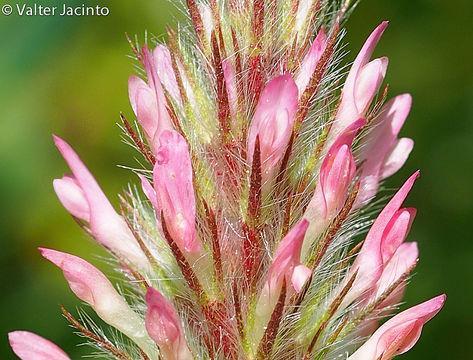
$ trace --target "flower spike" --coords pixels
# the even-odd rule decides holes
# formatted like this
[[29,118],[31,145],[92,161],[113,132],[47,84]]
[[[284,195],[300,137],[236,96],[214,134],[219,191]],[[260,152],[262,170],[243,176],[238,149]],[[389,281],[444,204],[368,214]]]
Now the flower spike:
[[[381,91],[388,67],[388,58],[372,56],[388,24],[383,21],[368,37],[346,75],[343,66],[345,23],[356,4],[349,0],[185,0],[187,23],[167,30],[167,43],[145,40],[144,46],[128,38],[134,56],[140,63],[139,75],[129,77],[128,90],[137,128],[120,113],[126,141],[147,161],[133,169],[138,186],[131,183],[120,197],[120,213],[114,209],[87,168],[68,144],[56,137],[54,141],[73,173],[53,182],[60,201],[81,227],[112,253],[117,288],[95,267],[76,256],[41,248],[42,255],[61,268],[71,290],[97,313],[106,329],[90,325],[86,316],[77,319],[63,307],[64,318],[103,356],[119,360],[175,360],[208,359],[217,360],[308,359],[328,360],[339,355],[351,360],[387,360],[412,348],[424,324],[441,309],[445,297],[438,297],[384,321],[380,318],[393,315],[402,300],[409,278],[419,259],[418,243],[406,241],[417,210],[403,205],[419,173],[412,175],[386,205],[376,197],[383,181],[403,167],[413,147],[413,140],[399,136],[412,104],[411,96],[404,93],[388,101],[388,85]],[[40,339],[31,339],[32,344],[11,343],[14,349],[52,350],[44,356],[56,360],[65,360],[68,356]],[[366,340],[356,349],[354,339]],[[364,241],[357,242],[367,230]]]

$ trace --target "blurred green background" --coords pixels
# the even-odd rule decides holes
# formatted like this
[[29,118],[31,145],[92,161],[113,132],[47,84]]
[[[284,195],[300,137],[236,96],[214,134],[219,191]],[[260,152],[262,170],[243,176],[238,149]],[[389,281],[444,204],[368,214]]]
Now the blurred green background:
[[[59,303],[73,310],[78,303],[67,287],[59,271],[41,259],[36,249],[39,245],[57,248],[90,258],[90,253],[101,254],[101,250],[89,241],[59,204],[52,189],[51,180],[65,173],[66,167],[52,145],[51,133],[57,133],[70,141],[93,171],[108,194],[115,194],[134,178],[114,164],[133,164],[133,152],[120,141],[120,131],[115,124],[120,110],[131,115],[127,97],[127,77],[133,70],[124,33],[143,35],[145,30],[158,35],[163,33],[165,24],[174,23],[180,12],[164,0],[100,1],[109,5],[111,13],[108,17],[36,17],[0,16],[0,198],[2,209],[0,232],[0,359],[14,359],[7,345],[6,332],[15,329],[30,329],[57,342],[75,359],[89,350],[75,345],[81,340],[74,336],[59,312]],[[472,5],[470,0],[363,0],[348,23],[348,38],[351,60],[372,28],[384,18],[392,21],[376,53],[390,56],[389,80],[391,96],[408,90],[414,96],[414,108],[402,133],[416,140],[415,151],[403,170],[389,181],[388,185],[395,187],[415,169],[421,168],[422,176],[408,202],[418,207],[419,213],[410,237],[418,241],[421,249],[421,261],[407,293],[407,303],[413,304],[445,291],[449,297],[444,311],[424,329],[424,337],[404,359],[473,359],[473,348],[469,342],[473,334],[473,280],[471,227],[473,218],[473,82],[471,63],[473,56]],[[52,0],[36,3],[46,5],[63,4]],[[69,4],[98,4],[94,2],[65,1]]]

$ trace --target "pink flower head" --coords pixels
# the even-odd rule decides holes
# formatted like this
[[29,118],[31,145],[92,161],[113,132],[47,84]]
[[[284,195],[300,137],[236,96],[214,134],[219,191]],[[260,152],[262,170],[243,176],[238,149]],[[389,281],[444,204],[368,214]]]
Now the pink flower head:
[[8,334],[9,343],[15,354],[22,360],[70,360],[66,353],[56,345],[50,341],[33,333],[26,331],[15,331]]
[[125,334],[138,344],[144,350],[150,353],[154,353],[150,348],[150,341],[147,335],[141,318],[128,305],[121,295],[120,296],[113,286],[103,273],[86,261],[76,256],[51,249],[40,248],[41,255],[61,269],[73,293],[81,300],[89,304],[101,319]]
[[380,58],[369,61],[375,48],[387,26],[389,22],[382,22],[370,35],[355,60],[348,75],[342,91],[342,96],[340,105],[334,122],[331,129],[331,138],[334,139],[338,134],[341,131],[354,121],[361,117],[364,117],[374,97],[378,91],[384,79],[388,64],[388,58]]
[[359,271],[351,289],[345,298],[345,302],[353,301],[368,290],[373,288],[380,277],[384,268],[406,237],[409,230],[415,214],[415,210],[410,208],[400,209],[400,208],[419,175],[418,171],[409,178],[381,212],[375,221],[367,235],[362,247],[350,271],[349,276]]
[[440,295],[430,300],[413,307],[402,312],[387,321],[353,354],[347,360],[387,360],[391,359],[395,356],[405,353],[413,347],[420,337],[424,324],[434,317],[440,311],[444,304],[446,297],[445,295]]
[[362,169],[360,190],[357,201],[358,204],[362,204],[374,196],[377,192],[380,181],[392,175],[400,169],[404,164],[412,150],[414,144],[413,140],[406,138],[397,139],[398,135],[408,115],[412,104],[412,97],[408,94],[404,94],[396,97],[388,102],[381,111],[379,116],[374,122],[373,129],[366,140],[366,145],[362,152],[361,157],[365,162]]
[[150,265],[148,260],[136,241],[134,237],[123,218],[117,214],[94,178],[75,152],[65,141],[54,135],[54,141],[58,149],[69,166],[72,172],[72,176],[66,176],[60,179],[55,179],[53,185],[56,193],[60,201],[67,210],[74,216],[88,223],[91,232],[94,238],[101,244],[116,254],[142,270],[148,270]]
[[302,243],[309,224],[307,220],[303,219],[291,229],[278,246],[274,256],[273,261],[269,269],[266,286],[271,294],[277,293],[275,297],[270,297],[277,299],[284,279],[289,286],[290,283],[296,292],[300,291],[311,274],[311,270],[301,264],[301,259],[300,259]]
[[189,149],[187,143],[183,137],[175,131],[164,131],[160,138],[160,146],[157,150],[156,157],[156,163],[154,169],[154,184],[157,202],[163,214],[169,232],[175,242],[184,253],[196,253],[201,251],[202,247],[196,236],[195,220],[196,214],[195,196],[193,185],[193,174]]
[[308,85],[316,69],[317,65],[325,50],[327,45],[327,36],[324,30],[322,28],[318,33],[309,50],[303,60],[298,74],[295,80],[299,91],[299,97],[301,97]]
[[173,305],[158,291],[150,287],[147,291],[146,296],[147,309],[145,323],[148,334],[159,347],[162,354],[166,360],[178,360],[193,359],[193,358],[186,344],[183,332],[178,315]]
[[159,144],[159,136],[165,130],[173,129],[172,123],[166,105],[166,101],[165,97],[154,58],[145,46],[143,49],[143,61],[148,77],[148,83],[135,76],[131,76],[128,83],[129,87],[129,98],[134,112],[139,122],[144,130],[152,148],[155,149]]
[[277,164],[283,157],[290,139],[294,123],[294,119],[298,104],[298,91],[297,86],[290,74],[285,74],[275,78],[268,83],[262,92],[253,118],[249,130],[247,154],[248,152],[248,161],[251,165],[253,158],[255,144],[257,136],[259,135],[262,169],[263,180],[270,178]]
[[164,45],[160,44],[155,48],[153,52],[153,56],[155,61],[156,69],[159,78],[164,88],[171,96],[176,103],[180,105],[182,104],[182,101],[175,73],[172,64],[172,60],[170,52],[168,48]]

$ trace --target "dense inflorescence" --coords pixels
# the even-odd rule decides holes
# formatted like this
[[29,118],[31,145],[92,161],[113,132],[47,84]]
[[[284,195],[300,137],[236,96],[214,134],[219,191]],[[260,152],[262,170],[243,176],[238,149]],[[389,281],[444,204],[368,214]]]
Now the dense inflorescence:
[[[387,58],[370,58],[388,23],[383,22],[371,33],[345,76],[342,43],[344,22],[352,8],[350,1],[322,0],[188,0],[185,7],[189,20],[177,30],[168,30],[167,44],[141,45],[129,39],[139,73],[129,78],[129,97],[136,121],[122,113],[121,123],[125,138],[144,158],[136,172],[142,189],[131,186],[121,198],[120,212],[114,209],[95,180],[71,147],[57,136],[53,139],[73,174],[54,180],[54,188],[62,204],[85,230],[109,251],[121,279],[116,287],[95,266],[75,256],[50,249],[40,249],[42,255],[62,270],[71,289],[110,328],[102,329],[82,310],[78,318],[62,307],[63,316],[93,346],[98,357],[116,359],[316,359],[385,360],[407,351],[416,343],[424,324],[439,312],[445,300],[444,294],[382,321],[395,312],[402,299],[405,285],[418,260],[417,243],[405,241],[417,210],[402,206],[419,173],[414,173],[383,208],[384,194],[379,195],[380,183],[402,167],[414,145],[411,139],[397,137],[411,107],[411,97],[405,93],[385,102],[388,87],[382,87],[388,64]],[[57,346],[29,332],[14,332],[9,334],[12,348],[22,359],[69,359]]]

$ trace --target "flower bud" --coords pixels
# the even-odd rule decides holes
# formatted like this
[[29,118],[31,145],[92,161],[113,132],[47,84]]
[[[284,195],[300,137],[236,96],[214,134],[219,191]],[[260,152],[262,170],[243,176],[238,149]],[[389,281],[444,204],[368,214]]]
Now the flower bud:
[[247,152],[248,156],[247,159],[249,164],[252,165],[255,144],[257,136],[259,136],[261,159],[261,166],[263,182],[271,178],[278,163],[283,157],[290,139],[293,129],[294,119],[298,104],[298,91],[297,86],[290,74],[287,74],[276,77],[268,83],[262,92],[253,118],[249,130]]
[[373,288],[383,272],[384,267],[392,257],[401,243],[405,240],[415,214],[415,209],[399,209],[407,196],[420,172],[416,172],[407,180],[401,188],[381,212],[373,224],[367,235],[362,247],[349,272],[348,279],[357,271],[357,276],[350,290],[344,299],[344,304],[348,304],[358,298],[369,290]]
[[424,324],[434,317],[440,311],[444,304],[446,297],[445,295],[440,295],[430,300],[413,307],[402,312],[387,321],[354,353],[347,360],[389,360],[398,355],[405,353],[413,347],[419,338]]
[[61,269],[71,289],[78,298],[90,305],[101,319],[121,332],[130,338],[146,352],[151,355],[155,352],[145,329],[141,317],[132,310],[123,298],[115,289],[105,275],[92,265],[81,258],[65,253],[49,249],[40,248],[41,255],[50,261]]
[[92,236],[102,245],[133,265],[144,271],[149,270],[150,266],[148,259],[139,246],[125,221],[121,216],[117,214],[94,178],[74,151],[65,141],[54,135],[55,144],[72,171],[73,175],[54,180],[53,185],[59,199],[65,208],[74,216],[88,223]]
[[358,131],[367,122],[363,119],[360,119],[348,127],[337,139],[330,148],[321,165],[319,179],[313,196],[303,217],[311,222],[303,246],[302,253],[303,259],[307,255],[312,242],[328,225],[338,213],[343,206],[348,195],[348,191],[354,177],[356,168],[355,163],[351,149],[352,143]]
[[147,331],[150,336],[159,347],[161,356],[167,360],[180,360],[193,359],[192,355],[188,349],[184,335],[178,315],[173,305],[162,295],[156,290],[150,287],[147,291],[146,297],[147,309],[145,322]]
[[256,315],[255,326],[252,332],[252,343],[257,344],[263,335],[264,329],[270,319],[282,290],[284,281],[289,291],[293,291],[300,292],[305,284],[311,276],[311,270],[301,263],[301,248],[303,240],[309,224],[307,220],[303,219],[290,230],[280,243],[277,248],[264,285],[256,307],[255,317]]
[[387,22],[383,22],[371,33],[354,62],[347,77],[346,81],[342,90],[341,101],[335,120],[331,127],[328,144],[329,146],[339,133],[353,122],[360,118],[365,116],[370,104],[378,91],[384,79],[386,73],[388,62],[388,58],[381,58],[369,61],[374,50],[388,24]]
[[201,251],[202,247],[200,242],[196,236],[196,229],[195,224],[196,212],[195,197],[193,185],[193,174],[191,160],[188,146],[186,140],[178,133],[174,131],[166,131],[161,135],[160,142],[161,146],[157,149],[156,158],[156,163],[154,169],[154,187],[156,194],[157,203],[163,216],[170,234],[180,249],[184,254],[189,253],[197,253]]
[[33,333],[25,331],[15,331],[8,334],[9,343],[15,354],[22,360],[70,360],[66,353],[56,345],[50,341]]
[[146,46],[143,50],[143,62],[147,73],[148,81],[147,83],[134,75],[129,78],[129,97],[134,113],[145,132],[148,140],[154,151],[159,144],[159,136],[165,130],[173,129],[172,123],[166,105],[166,100],[158,74],[155,61]]

